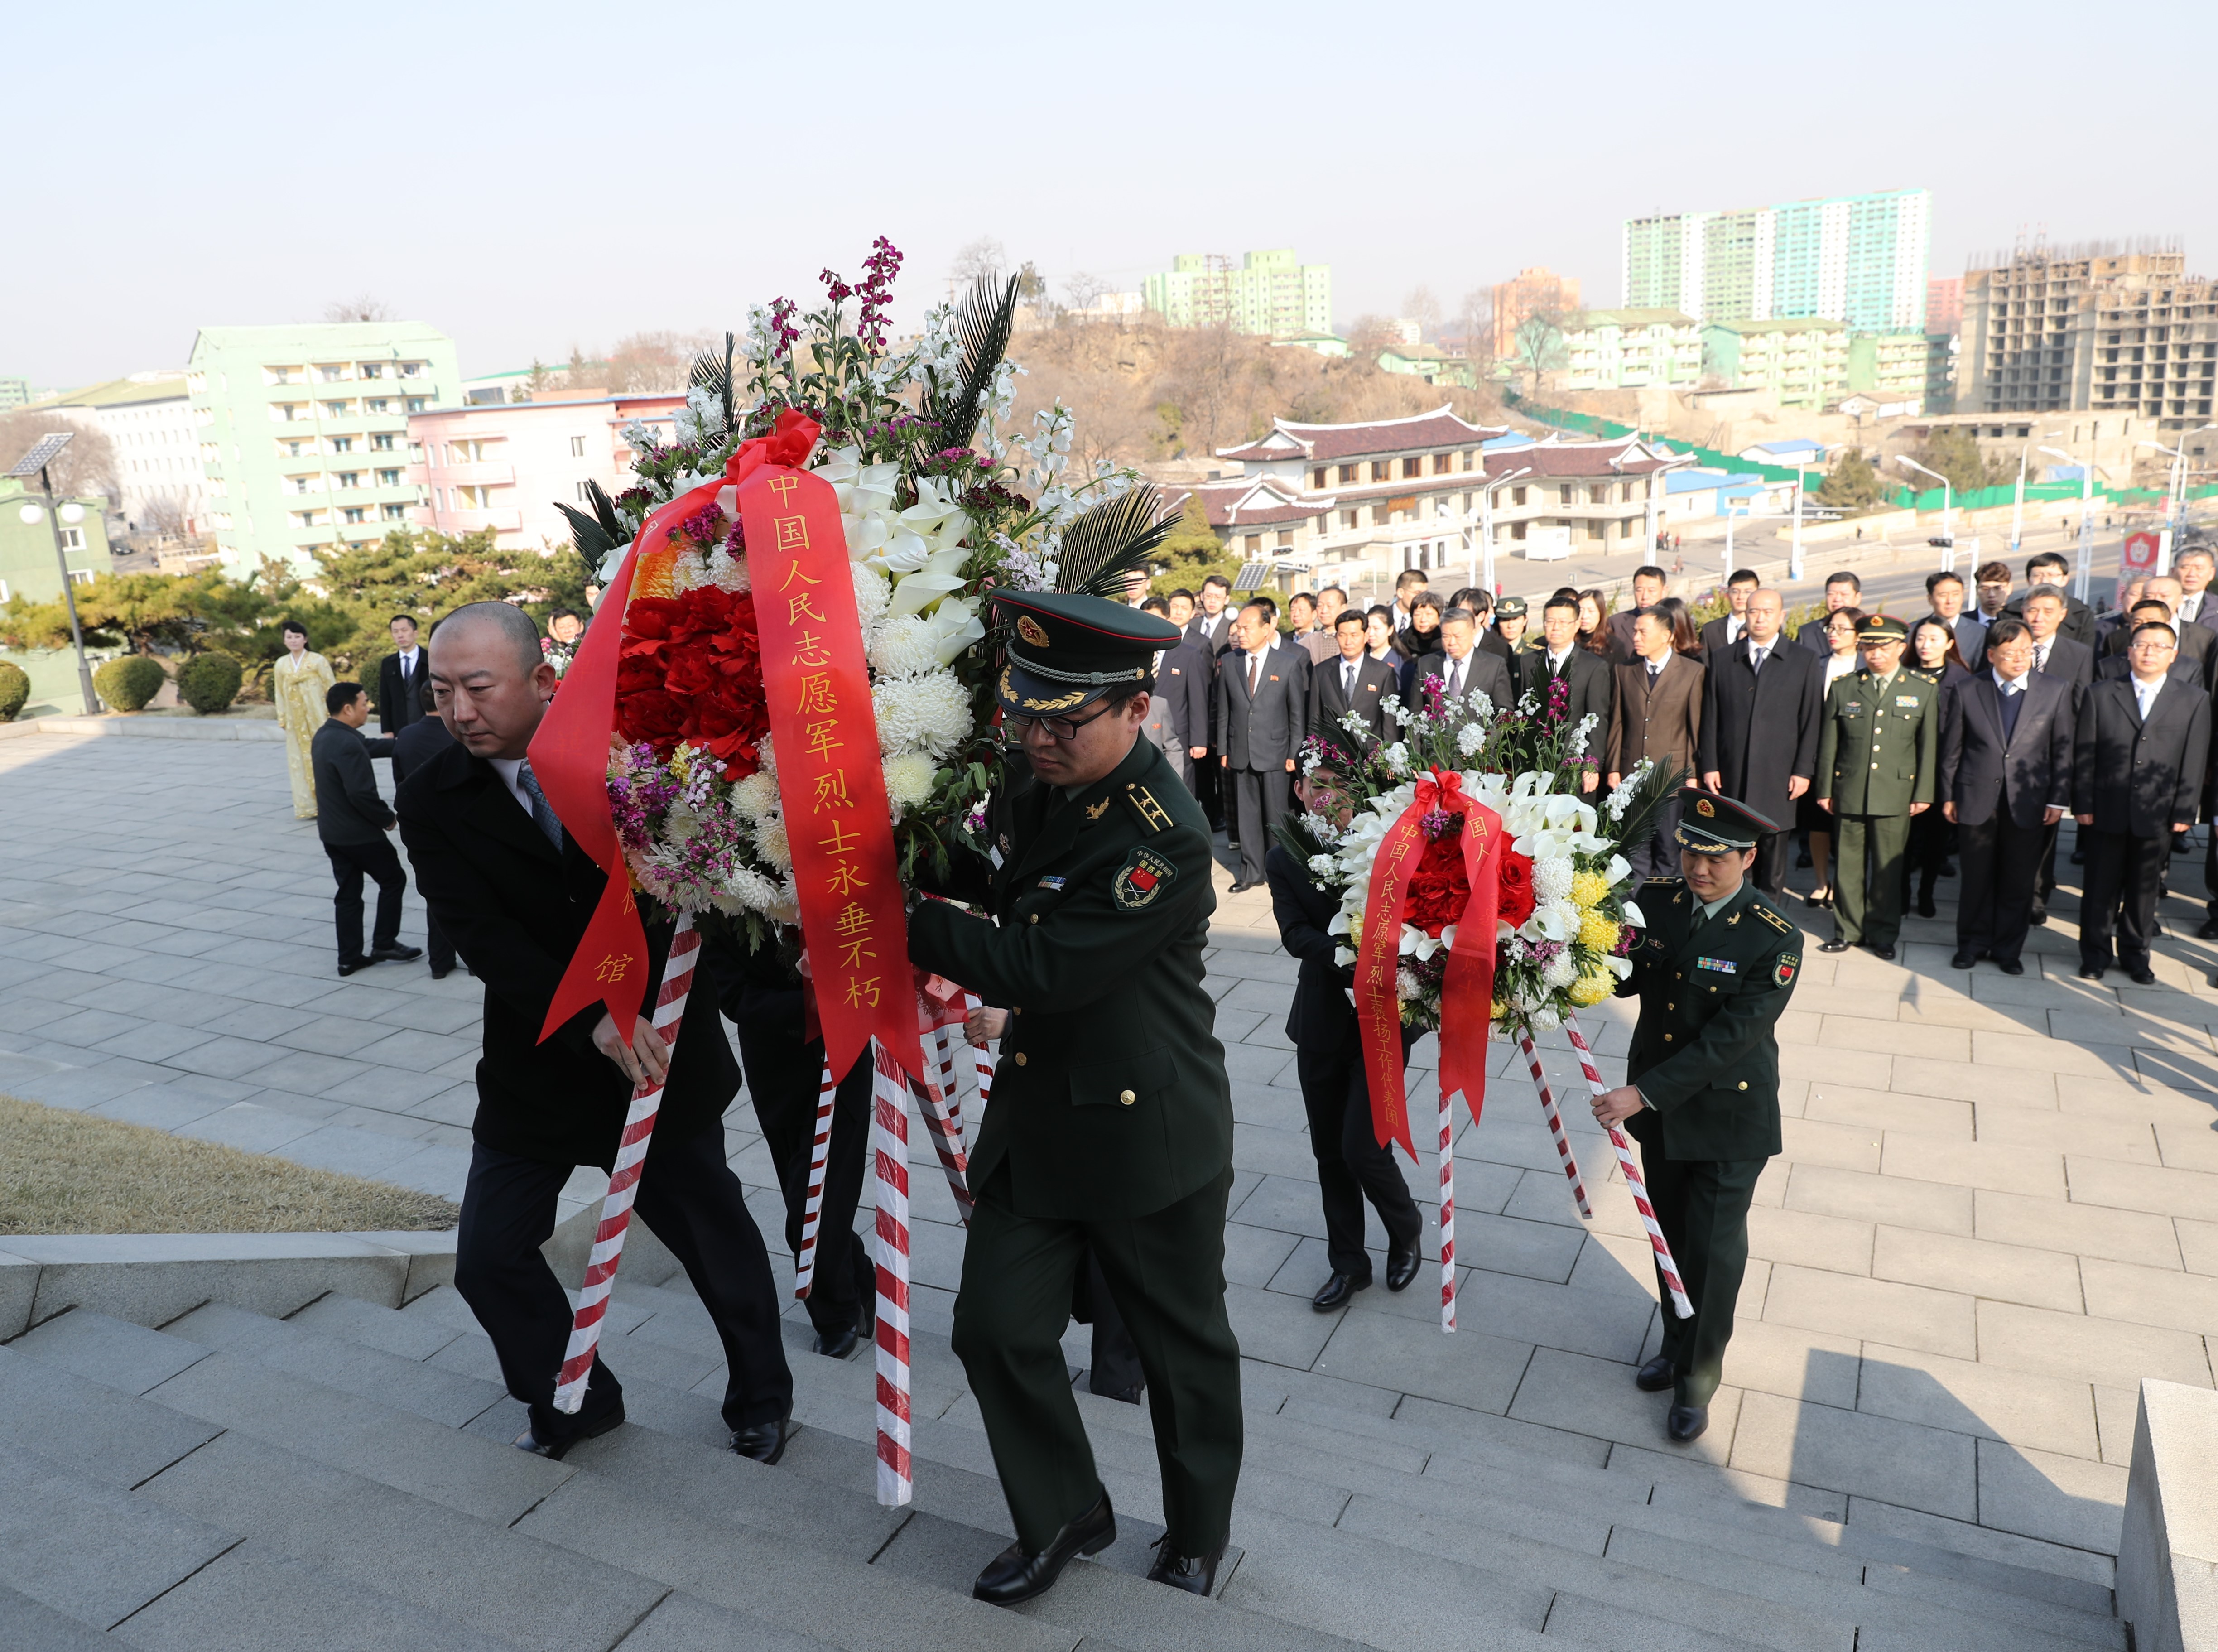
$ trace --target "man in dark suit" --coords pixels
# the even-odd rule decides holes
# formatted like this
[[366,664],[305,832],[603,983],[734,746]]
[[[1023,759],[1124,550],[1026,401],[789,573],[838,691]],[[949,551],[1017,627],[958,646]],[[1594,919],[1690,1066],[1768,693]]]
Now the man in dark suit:
[[[611,1166],[635,1090],[662,1084],[660,1117],[636,1189],[635,1212],[680,1260],[717,1330],[729,1372],[722,1409],[736,1453],[775,1463],[790,1432],[793,1388],[780,1337],[780,1304],[761,1238],[724,1155],[722,1119],[740,1078],[709,991],[692,999],[672,1046],[641,1015],[623,1029],[596,1003],[540,1040],[548,1008],[604,889],[606,874],[564,831],[529,763],[529,747],[557,682],[530,619],[508,603],[467,605],[442,622],[432,651],[431,677],[455,744],[410,776],[400,793],[400,827],[428,904],[486,988],[473,1152],[458,1231],[455,1283],[492,1341],[510,1392],[530,1408],[518,1448],[552,1458],[623,1420],[622,1387],[597,1357],[580,1413],[561,1413],[551,1403],[572,1321],[571,1305],[539,1248],[553,1229],[558,1196],[577,1165]],[[667,953],[672,928],[663,922],[648,928],[648,1003]]]
[[[1185,690],[1186,666],[1180,664],[1174,679],[1180,692],[1152,696],[1141,737],[1161,751],[1191,792],[1193,760],[1189,755],[1190,728]],[[1161,597],[1149,596],[1135,606],[1168,623],[1168,603]],[[1181,637],[1180,643],[1158,655],[1155,674],[1159,686],[1168,679],[1167,662],[1184,647],[1186,640]]]
[[[1705,673],[1703,667],[1674,650],[1671,626],[1664,615],[1645,608],[1636,618],[1633,634],[1636,662],[1615,667],[1614,711],[1606,761],[1607,783],[1612,790],[1644,760],[1681,768],[1689,786],[1696,785],[1695,765],[1699,758]],[[1654,831],[1645,842],[1621,847],[1637,878],[1668,878],[1676,874],[1680,855],[1675,836],[1684,799],[1676,798],[1658,810]]]
[[[380,662],[377,704],[381,734],[393,737],[423,717],[423,692],[428,686],[428,669],[424,652],[418,645],[417,620],[406,614],[396,614],[387,624],[396,650]],[[393,758],[395,788],[406,775],[406,755],[396,750]]]
[[[1266,861],[1274,914],[1285,950],[1301,966],[1285,1031],[1294,1048],[1325,1219],[1329,1277],[1311,1300],[1319,1314],[1339,1308],[1372,1280],[1372,1267],[1365,1244],[1365,1200],[1376,1210],[1386,1237],[1386,1283],[1393,1292],[1404,1289],[1419,1272],[1423,1220],[1390,1149],[1377,1143],[1357,1018],[1345,988],[1353,979],[1352,968],[1334,962],[1341,939],[1329,933],[1338,900],[1317,888],[1304,867],[1281,845],[1273,845]],[[1303,783],[1304,807],[1334,807],[1329,792],[1321,798]],[[1404,1031],[1404,1056],[1415,1038]]]
[[[2207,688],[2211,681],[2214,665],[2218,665],[2218,633],[2201,625],[2174,621],[2185,594],[2180,580],[2170,575],[2155,575],[2144,581],[2141,598],[2130,606],[2123,623],[2115,627],[2103,650],[2103,657],[2125,657],[2132,630],[2149,618],[2173,626],[2179,637],[2175,666],[2192,665]],[[2161,606],[2161,614],[2145,612],[2151,603]]]
[[1606,622],[1611,637],[1610,663],[1614,667],[1633,663],[1637,655],[1633,633],[1635,617],[1642,610],[1661,601],[1668,591],[1668,577],[1664,569],[1652,564],[1636,568],[1632,580],[1632,606],[1612,612]]
[[2001,612],[2023,618],[2025,606],[2037,592],[2045,587],[2054,590],[2066,610],[2058,629],[2065,638],[2094,650],[2098,640],[2099,619],[2091,606],[2068,593],[2067,586],[2072,577],[2072,565],[2060,552],[2041,552],[2028,560],[2025,569],[2029,587],[2024,595],[2005,603]]
[[[422,714],[393,739],[395,773],[411,772],[430,761],[455,741],[437,712],[427,669],[424,674],[418,703]],[[451,972],[457,961],[455,947],[427,910],[426,941],[431,976],[441,980]]]
[[[311,761],[318,804],[317,829],[336,877],[334,910],[338,952],[338,972],[344,978],[377,961],[413,961],[422,950],[400,945],[398,935],[407,880],[387,835],[394,829],[395,818],[377,790],[371,758],[393,755],[393,742],[390,737],[365,741],[360,733],[369,717],[369,697],[358,682],[338,682],[326,691],[327,721],[311,740]],[[362,944],[364,876],[377,882],[379,896],[370,949],[365,953]]]
[[1288,806],[1292,780],[1308,728],[1310,666],[1306,651],[1282,641],[1263,605],[1252,602],[1239,609],[1234,625],[1239,649],[1224,656],[1218,675],[1217,704],[1223,771],[1239,835],[1242,872],[1232,892],[1242,892],[1264,883],[1264,862],[1273,828]]
[[1861,578],[1851,571],[1839,570],[1828,576],[1824,589],[1824,611],[1816,618],[1805,623],[1796,634],[1796,643],[1824,659],[1831,655],[1831,648],[1825,631],[1826,620],[1840,608],[1856,606],[1861,595]]
[[2023,973],[2021,958],[2044,851],[2070,800],[2075,721],[2068,683],[2033,671],[2033,641],[2022,622],[2004,618],[1986,632],[1983,668],[1943,699],[1938,792],[1946,818],[1957,826],[1963,882],[1953,966],[1969,970],[1981,955],[1992,956],[2006,974]]
[[[1377,743],[1391,743],[1395,737],[1394,714],[1399,710],[1397,672],[1391,663],[1371,657],[1366,645],[1366,617],[1360,610],[1343,609],[1335,618],[1336,654],[1312,667],[1307,722],[1310,731],[1329,741],[1353,757]],[[1343,725],[1345,717],[1353,711],[1362,720],[1363,735],[1354,734]]]
[[[1795,802],[1806,792],[1815,771],[1824,699],[1824,666],[1806,650],[1783,643],[1783,596],[1775,589],[1755,589],[1744,600],[1745,634],[1719,655],[1712,655],[1705,674],[1699,763],[1705,787],[1743,802],[1769,821],[1793,821]],[[1790,828],[1758,834],[1751,874],[1758,888],[1774,897],[1782,892]]]
[[1193,790],[1216,829],[1236,830],[1236,821],[1230,811],[1230,797],[1224,786],[1224,768],[1217,719],[1216,673],[1225,654],[1235,647],[1236,610],[1229,608],[1230,581],[1219,574],[1205,577],[1200,588],[1198,607],[1185,625],[1185,633],[1210,662],[1211,674],[1207,684],[1208,717],[1203,729],[1204,739],[1190,724],[1189,738],[1204,748],[1193,760]]
[[[2165,603],[2150,598],[2134,602],[2119,628],[2128,639],[2134,626],[2146,623],[2174,624],[2174,616]],[[2123,680],[2133,674],[2129,652],[2122,646],[2114,651],[2104,652],[2096,661],[2095,680]],[[2191,658],[2184,648],[2175,655],[2168,675],[2199,687],[2207,686],[2208,661]],[[2203,628],[2181,624],[2176,627],[2183,637]]]
[[1986,637],[1986,624],[1965,612],[1967,591],[1962,578],[1953,572],[1936,572],[1928,576],[1925,582],[1930,616],[1949,627],[1963,662],[1968,669],[1978,670]]
[[1468,610],[1451,608],[1442,616],[1439,630],[1440,651],[1421,658],[1413,681],[1413,710],[1422,709],[1426,702],[1428,680],[1438,680],[1447,699],[1458,702],[1480,692],[1489,696],[1497,713],[1509,711],[1515,705],[1515,692],[1509,666],[1501,657],[1478,649],[1478,621]]
[[[1750,595],[1760,587],[1760,578],[1753,569],[1738,568],[1728,579],[1726,586],[1728,612],[1706,622],[1699,632],[1706,666],[1713,668],[1745,631],[1745,612]],[[1756,865],[1763,866],[1761,854]]]
[[[2047,585],[2033,587],[2014,608],[2033,638],[2035,672],[2062,677],[2072,688],[2072,712],[2075,719],[2085,692],[2094,679],[2095,656],[2091,648],[2061,633],[2068,611],[2066,595],[2058,586]],[[2046,924],[2048,904],[2056,888],[2055,860],[2059,829],[2050,827],[2029,922],[2035,925]]]
[[2188,627],[2201,627],[2218,637],[2218,600],[2213,600],[2210,590],[2215,571],[2218,571],[2218,556],[2208,547],[2198,543],[2176,550],[2172,561],[2172,574],[2181,583],[2183,593],[2176,615],[2183,633]]
[[1214,746],[1215,690],[1217,657],[1205,637],[1188,631],[1161,656],[1157,674],[1157,698],[1165,702],[1160,714],[1167,730],[1177,730],[1185,742],[1174,755],[1166,748],[1166,755],[1190,792],[1200,796],[1203,786],[1202,773]]
[[1565,683],[1564,715],[1566,724],[1574,729],[1591,717],[1593,724],[1577,755],[1586,761],[1582,790],[1591,793],[1599,785],[1601,763],[1609,741],[1614,706],[1613,671],[1603,659],[1578,644],[1579,606],[1576,591],[1559,591],[1544,605],[1540,643],[1525,653],[1519,662],[1523,674],[1517,692],[1534,693],[1545,708],[1555,681]]
[[2092,685],[2080,704],[2074,750],[2072,810],[2089,843],[2079,921],[2082,978],[2098,981],[2113,961],[2113,929],[2116,936],[2115,960],[2137,985],[2154,984],[2150,966],[2156,903],[2172,839],[2193,824],[2210,752],[2210,698],[2168,678],[2178,643],[2170,625],[2147,623],[2135,629],[2128,651],[2132,677]]

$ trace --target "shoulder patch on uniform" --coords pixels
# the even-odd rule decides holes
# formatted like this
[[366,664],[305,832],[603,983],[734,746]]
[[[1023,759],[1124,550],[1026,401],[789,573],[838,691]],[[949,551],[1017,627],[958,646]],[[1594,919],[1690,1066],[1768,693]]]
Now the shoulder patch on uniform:
[[1768,906],[1755,903],[1750,909],[1765,922],[1784,935],[1796,933],[1796,927],[1788,920]]
[[1799,955],[1786,953],[1780,956],[1775,965],[1772,976],[1775,985],[1784,988],[1791,984],[1799,970]]
[[1129,782],[1121,794],[1137,816],[1143,825],[1152,834],[1172,829],[1176,823],[1174,818],[1154,797],[1147,787],[1137,782]]
[[1112,882],[1112,899],[1121,911],[1137,911],[1152,904],[1178,873],[1175,865],[1166,857],[1143,845],[1132,848]]

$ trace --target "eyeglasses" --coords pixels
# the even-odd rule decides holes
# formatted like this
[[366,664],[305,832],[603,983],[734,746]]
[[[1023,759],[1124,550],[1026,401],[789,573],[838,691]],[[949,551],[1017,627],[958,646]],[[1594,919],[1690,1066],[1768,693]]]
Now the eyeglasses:
[[1031,718],[1010,716],[1004,718],[1005,727],[1013,740],[1021,741],[1033,726],[1037,725],[1050,738],[1063,742],[1074,741],[1081,730],[1107,715],[1110,708],[1106,702],[1093,715],[1081,719],[1065,717]]

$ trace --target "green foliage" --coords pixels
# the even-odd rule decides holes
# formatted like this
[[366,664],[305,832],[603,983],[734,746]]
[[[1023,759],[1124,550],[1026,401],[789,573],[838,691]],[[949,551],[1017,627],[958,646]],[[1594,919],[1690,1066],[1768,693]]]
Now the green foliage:
[[1850,447],[1843,453],[1812,497],[1818,503],[1847,510],[1866,510],[1881,502],[1883,487],[1874,468],[1858,448]]
[[[2015,482],[2016,468],[2000,460],[1986,461],[1971,432],[1962,426],[1942,426],[1936,428],[1924,443],[1909,456],[1917,463],[1945,477],[1956,494],[1970,493],[1988,486],[2007,485]],[[1930,481],[1930,478],[1915,477],[1918,485]]]
[[12,721],[27,702],[30,692],[30,680],[27,673],[12,663],[0,661],[0,722]]
[[1154,560],[1165,569],[1151,582],[1154,592],[1160,595],[1181,587],[1198,593],[1202,581],[1211,574],[1222,574],[1229,581],[1240,569],[1242,560],[1219,540],[1196,500],[1189,496],[1175,525],[1157,549]]
[[168,679],[158,661],[146,655],[129,655],[105,662],[94,671],[94,686],[100,699],[114,711],[137,712],[155,697]]
[[210,715],[228,709],[239,692],[244,675],[240,662],[227,652],[208,651],[192,656],[179,669],[177,679],[179,695],[197,714]]

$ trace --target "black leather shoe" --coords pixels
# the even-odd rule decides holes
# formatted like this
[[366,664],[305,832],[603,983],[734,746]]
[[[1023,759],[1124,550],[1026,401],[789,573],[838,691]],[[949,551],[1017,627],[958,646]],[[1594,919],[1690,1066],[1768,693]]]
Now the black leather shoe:
[[1406,1289],[1415,1279],[1421,1267],[1422,1257],[1416,1250],[1405,1252],[1390,1248],[1387,1259],[1386,1281],[1390,1291],[1399,1292]]
[[1874,955],[1883,961],[1893,961],[1896,954],[1894,947],[1891,944],[1874,944],[1871,948]]
[[395,945],[374,948],[371,955],[374,960],[406,962],[412,961],[423,956],[423,948]]
[[620,1405],[606,1416],[583,1426],[572,1435],[556,1441],[544,1441],[537,1438],[530,1425],[511,1443],[516,1448],[550,1460],[560,1461],[579,1442],[604,1435],[621,1425],[626,1419]]
[[730,1448],[735,1454],[765,1465],[774,1465],[779,1461],[794,1430],[790,1407],[786,1414],[773,1421],[734,1431]]
[[1675,1443],[1684,1444],[1697,1438],[1707,1430],[1708,1420],[1707,1407],[1674,1403],[1668,1413],[1666,1425],[1667,1437]]
[[1228,1544],[1221,1543],[1212,1552],[1202,1556],[1187,1556],[1174,1554],[1168,1534],[1154,1545],[1158,1553],[1147,1574],[1149,1579],[1206,1598],[1212,1596],[1217,1572]]
[[1359,1279],[1350,1274],[1335,1271],[1312,1297],[1312,1307],[1317,1313],[1328,1313],[1344,1307],[1356,1292],[1369,1286],[1369,1278]]
[[431,969],[431,978],[436,980],[443,980],[451,973],[454,966],[452,965],[443,966],[433,965]]
[[1976,956],[1973,949],[1959,949],[1951,959],[1951,967],[1961,970],[1970,970],[1975,966]]
[[1676,1368],[1672,1361],[1659,1355],[1641,1366],[1635,1376],[1636,1387],[1645,1392],[1657,1392],[1670,1388],[1675,1383]]
[[2091,966],[2084,966],[2077,972],[2079,978],[2098,982],[2103,978],[2104,970],[2101,967]]
[[2157,978],[2153,971],[2146,969],[2130,971],[2128,977],[2134,984],[2141,986],[2151,986],[2157,984]]
[[2044,910],[2037,910],[2029,915],[2029,923],[2035,927],[2045,926],[2048,916]]
[[1821,943],[1819,950],[1828,953],[1843,953],[1849,949],[1851,943],[1837,937]]
[[1110,1389],[1092,1388],[1089,1382],[1089,1391],[1099,1397],[1137,1407],[1142,1404],[1144,1389],[1144,1382],[1125,1389]]
[[1065,1525],[1044,1550],[1036,1554],[1026,1553],[1020,1543],[1010,1545],[979,1574],[973,1586],[973,1598],[994,1605],[1012,1605],[1035,1598],[1053,1585],[1071,1558],[1097,1554],[1115,1542],[1116,1526],[1110,1499],[1105,1491],[1092,1509]]
[[1927,918],[1934,917],[1936,914],[1936,908],[1930,891],[1921,891],[1918,898],[1916,908],[1918,916]]
[[2025,972],[2025,966],[2020,959],[2014,958],[2010,960],[1998,961],[1998,966],[2004,974],[2012,976],[2023,976]]
[[852,1324],[833,1331],[819,1332],[814,1349],[818,1355],[838,1360],[846,1360],[855,1353],[861,1341],[858,1327]]
[[2218,918],[2213,918],[2206,921],[2197,931],[2197,938],[2204,940],[2218,940]]
[[377,960],[373,958],[366,957],[351,960],[342,960],[338,966],[337,972],[340,977],[344,978],[369,966]]

